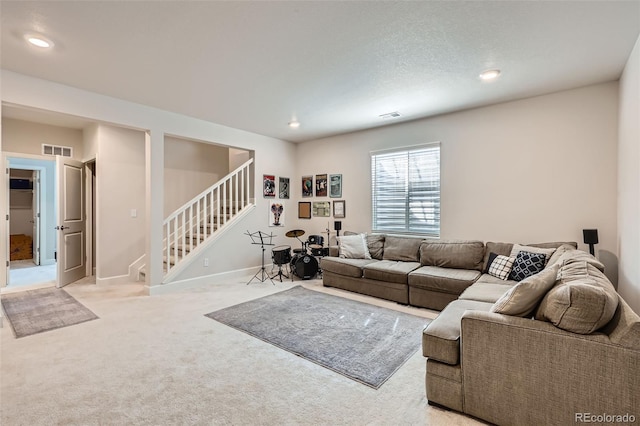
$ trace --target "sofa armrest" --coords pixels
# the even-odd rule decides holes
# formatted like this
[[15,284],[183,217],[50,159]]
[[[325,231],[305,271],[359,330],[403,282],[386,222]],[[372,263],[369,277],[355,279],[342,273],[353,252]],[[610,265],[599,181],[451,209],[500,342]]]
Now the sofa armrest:
[[611,342],[606,334],[581,335],[561,330],[546,322],[479,311],[467,311],[461,319],[461,360],[464,396],[464,412],[496,424],[571,424],[588,415],[632,415],[640,419],[640,351],[626,348]]

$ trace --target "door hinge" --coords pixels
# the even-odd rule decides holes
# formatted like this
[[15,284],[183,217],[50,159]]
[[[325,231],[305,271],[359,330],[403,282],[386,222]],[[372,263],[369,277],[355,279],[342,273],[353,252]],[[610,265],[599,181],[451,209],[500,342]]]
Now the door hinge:
[[6,266],[9,267],[10,265],[9,261],[6,261]]
[[9,220],[9,216],[7,213],[6,218],[6,220]]

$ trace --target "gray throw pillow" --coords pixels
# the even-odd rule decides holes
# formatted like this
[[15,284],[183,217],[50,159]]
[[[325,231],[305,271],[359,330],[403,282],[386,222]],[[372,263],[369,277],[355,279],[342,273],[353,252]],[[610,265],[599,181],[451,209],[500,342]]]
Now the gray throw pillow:
[[559,266],[555,265],[537,274],[531,276],[521,281],[510,289],[494,303],[490,311],[513,316],[527,317],[530,316],[548,291],[554,286]]

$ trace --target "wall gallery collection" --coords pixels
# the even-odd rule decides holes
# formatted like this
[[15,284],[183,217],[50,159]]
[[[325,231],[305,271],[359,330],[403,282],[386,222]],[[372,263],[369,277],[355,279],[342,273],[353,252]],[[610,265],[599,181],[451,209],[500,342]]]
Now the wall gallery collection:
[[[304,198],[314,196],[314,189],[316,197],[323,197],[338,198],[342,197],[342,174],[316,174],[314,186],[314,175],[301,176],[301,193]],[[286,177],[279,177],[276,182],[276,175],[264,175],[263,176],[263,196],[266,198],[275,198],[277,193],[279,199],[289,199],[291,194],[290,191],[290,179]],[[330,217],[332,212],[332,206],[330,201],[298,202],[298,218],[305,219],[310,219],[313,217]],[[272,202],[269,206],[269,226],[284,226],[284,203]],[[345,218],[345,200],[333,200],[333,218]]]

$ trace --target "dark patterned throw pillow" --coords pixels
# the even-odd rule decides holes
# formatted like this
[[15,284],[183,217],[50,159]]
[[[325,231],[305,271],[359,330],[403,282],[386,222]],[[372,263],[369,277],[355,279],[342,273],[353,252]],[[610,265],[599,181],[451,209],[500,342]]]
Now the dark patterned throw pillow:
[[546,259],[546,255],[541,253],[533,253],[525,251],[520,251],[517,255],[513,264],[509,278],[510,280],[521,281],[526,278],[541,272],[544,268]]

